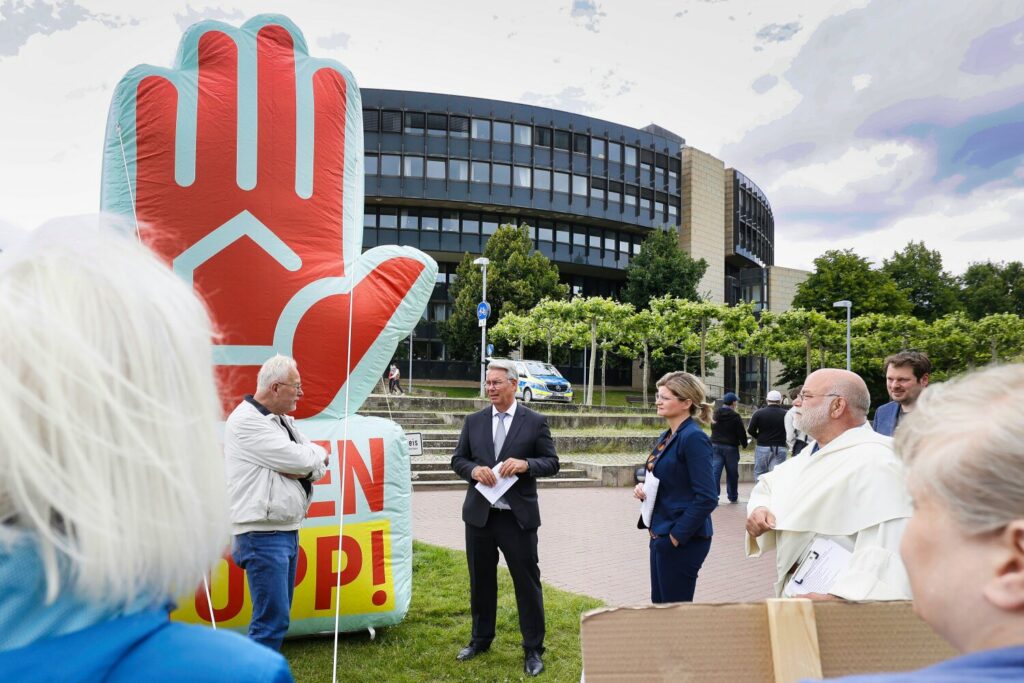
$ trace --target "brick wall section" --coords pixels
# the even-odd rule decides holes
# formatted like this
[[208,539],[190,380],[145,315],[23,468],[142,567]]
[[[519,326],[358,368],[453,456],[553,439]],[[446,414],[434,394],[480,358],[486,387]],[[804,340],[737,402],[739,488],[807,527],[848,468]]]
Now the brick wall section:
[[[798,286],[810,275],[810,271],[774,266],[769,269],[769,310],[775,313],[781,313],[789,310],[792,306],[792,300],[796,293]],[[779,377],[782,371],[782,365],[777,361],[769,361],[769,387],[777,387],[779,383]]]
[[734,204],[735,178],[734,168],[727,168],[724,172],[724,187],[723,200],[724,222],[723,239],[724,237],[724,256],[730,256],[735,254],[735,243],[734,239],[735,227],[735,208]]
[[681,248],[695,258],[704,258],[708,263],[708,268],[697,290],[715,303],[724,303],[724,243],[722,236],[724,221],[724,163],[711,155],[691,147],[685,147],[682,154],[682,206],[679,235]]

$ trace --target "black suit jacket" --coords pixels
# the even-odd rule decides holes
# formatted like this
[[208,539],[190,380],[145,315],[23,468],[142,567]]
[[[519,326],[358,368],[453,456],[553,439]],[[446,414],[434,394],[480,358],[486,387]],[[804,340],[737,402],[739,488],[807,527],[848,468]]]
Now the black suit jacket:
[[529,465],[529,472],[518,475],[518,480],[503,496],[513,512],[520,527],[526,530],[539,528],[540,522],[536,477],[553,476],[559,471],[559,462],[545,417],[518,403],[500,454],[495,454],[492,433],[492,408],[488,407],[467,417],[451,462],[453,471],[470,483],[463,506],[463,521],[472,526],[485,527],[491,504],[475,487],[476,482],[472,477],[472,470],[478,466],[493,467],[496,463],[509,458],[524,459]]

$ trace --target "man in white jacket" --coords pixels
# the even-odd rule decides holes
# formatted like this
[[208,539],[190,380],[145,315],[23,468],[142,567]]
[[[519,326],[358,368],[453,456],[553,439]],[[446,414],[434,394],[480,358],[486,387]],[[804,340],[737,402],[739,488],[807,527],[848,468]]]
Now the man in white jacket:
[[248,633],[252,639],[278,651],[288,628],[298,556],[298,531],[311,501],[313,482],[324,476],[329,460],[326,450],[300,434],[290,414],[302,395],[301,379],[294,359],[277,355],[265,362],[258,373],[256,394],[245,397],[229,416],[225,426],[224,453],[234,539],[232,553],[235,563],[245,570],[252,600],[252,616]]
[[797,427],[811,436],[818,444],[763,475],[749,498],[746,543],[748,556],[758,556],[763,552],[776,548],[777,580],[774,591],[778,597],[802,593],[787,589],[787,582],[809,554],[814,539],[829,540],[853,554],[846,565],[840,568],[826,592],[803,594],[813,599],[882,600],[911,599],[909,582],[899,554],[900,539],[913,509],[905,485],[902,465],[894,453],[892,439],[875,433],[865,419],[871,398],[861,377],[844,370],[823,369],[809,375],[793,407]]

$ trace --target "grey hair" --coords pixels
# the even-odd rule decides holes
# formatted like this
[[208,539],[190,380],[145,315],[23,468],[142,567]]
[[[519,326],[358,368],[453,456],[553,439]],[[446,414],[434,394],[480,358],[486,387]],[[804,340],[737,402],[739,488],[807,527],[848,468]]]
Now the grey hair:
[[263,391],[267,390],[275,383],[285,382],[292,371],[297,371],[297,365],[295,360],[287,356],[277,354],[264,362],[259,371],[257,377],[257,391]]
[[118,607],[144,600],[161,603],[192,588],[221,558],[230,537],[224,468],[216,426],[222,416],[212,361],[212,327],[206,310],[193,291],[151,252],[129,239],[81,220],[62,227],[47,224],[0,256],[0,335],[5,359],[0,368],[0,414],[6,419],[0,433],[0,545],[32,539],[45,571],[48,600],[53,600],[65,587],[92,603]]
[[487,371],[496,370],[503,370],[505,371],[510,382],[518,383],[518,374],[514,362],[507,360],[491,360],[487,366]]
[[965,531],[975,534],[997,531],[1012,521],[1024,518],[1024,365],[1014,364],[986,368],[928,388],[920,397],[913,412],[902,420],[895,436],[896,448],[908,470],[908,480],[912,489],[920,487],[935,494]]

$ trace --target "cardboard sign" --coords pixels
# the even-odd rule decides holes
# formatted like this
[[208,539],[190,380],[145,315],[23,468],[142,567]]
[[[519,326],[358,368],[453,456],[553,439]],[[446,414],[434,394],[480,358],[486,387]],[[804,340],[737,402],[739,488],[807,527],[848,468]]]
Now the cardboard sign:
[[914,670],[955,656],[955,651],[914,614],[910,601],[853,603],[842,601],[813,602],[799,599],[768,602],[813,606],[807,610],[777,610],[770,621],[768,603],[732,604],[687,604],[594,610],[583,615],[581,630],[584,673],[587,683],[634,681],[691,681],[705,683],[792,683],[817,664],[825,678],[875,672]]

